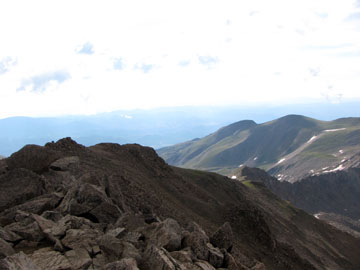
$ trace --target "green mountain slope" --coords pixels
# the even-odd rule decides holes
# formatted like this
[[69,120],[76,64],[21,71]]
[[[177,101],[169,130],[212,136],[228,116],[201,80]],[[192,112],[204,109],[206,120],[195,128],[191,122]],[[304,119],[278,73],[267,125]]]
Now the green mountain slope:
[[248,120],[238,122],[223,128],[201,139],[197,139],[158,150],[159,155],[172,165],[190,168],[213,171],[228,175],[235,169],[242,166],[260,167],[268,171],[273,175],[277,176],[280,180],[295,181],[303,177],[339,170],[353,165],[352,157],[360,151],[360,118],[345,118],[332,121],[322,121],[298,115],[289,115],[260,125]]

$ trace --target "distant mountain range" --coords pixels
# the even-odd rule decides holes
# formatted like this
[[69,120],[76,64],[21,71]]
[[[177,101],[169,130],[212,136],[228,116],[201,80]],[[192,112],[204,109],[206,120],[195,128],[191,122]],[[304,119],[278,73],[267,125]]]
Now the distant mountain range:
[[212,171],[231,176],[236,169],[243,166],[258,167],[263,169],[275,176],[281,181],[295,182],[303,178],[342,170],[360,165],[360,118],[343,118],[332,121],[322,121],[299,115],[289,115],[262,124],[258,124],[250,120],[240,121],[224,127],[213,133],[200,139],[195,139],[172,146],[159,149],[158,153],[170,164],[183,167]]
[[260,123],[271,120],[290,113],[305,114],[310,111],[315,118],[327,120],[348,116],[360,116],[358,100],[353,102],[344,102],[337,104],[325,103],[272,106],[235,106],[211,107],[207,106],[197,107],[176,107],[140,110],[123,110],[87,116],[70,116],[38,118],[22,117],[13,117],[0,120],[0,155],[7,156],[20,149],[25,144],[38,144],[42,145],[49,141],[55,141],[61,138],[70,136],[82,144],[89,146],[102,142],[125,143],[137,143],[155,148],[159,148],[201,137],[213,132],[222,127],[241,119],[252,119]]

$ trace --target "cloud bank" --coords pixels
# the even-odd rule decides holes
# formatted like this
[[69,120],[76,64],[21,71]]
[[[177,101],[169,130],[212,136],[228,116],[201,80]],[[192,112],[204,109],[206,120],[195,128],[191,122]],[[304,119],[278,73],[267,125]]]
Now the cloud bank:
[[0,117],[19,115],[32,115],[89,114],[120,109],[148,108],[166,106],[201,105],[282,104],[318,101],[331,102],[360,99],[360,16],[360,2],[352,0],[334,1],[323,0],[315,1],[256,0],[251,2],[226,0],[222,2],[210,0],[172,2],[168,1],[107,1],[102,3],[95,1],[25,1],[0,2],[0,24],[7,27],[2,27],[2,41],[0,45]]

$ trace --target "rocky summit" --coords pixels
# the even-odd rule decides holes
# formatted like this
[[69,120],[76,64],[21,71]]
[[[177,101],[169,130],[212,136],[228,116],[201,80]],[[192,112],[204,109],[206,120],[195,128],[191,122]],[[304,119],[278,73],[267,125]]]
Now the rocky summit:
[[150,148],[136,145],[100,144],[90,147],[85,147],[68,138],[42,146],[28,145],[7,158],[0,160],[0,270],[69,270],[86,269],[119,270],[171,270],[258,269],[360,269],[360,240],[347,233],[342,232],[278,198],[261,183],[249,180],[239,181],[212,173],[170,167]]

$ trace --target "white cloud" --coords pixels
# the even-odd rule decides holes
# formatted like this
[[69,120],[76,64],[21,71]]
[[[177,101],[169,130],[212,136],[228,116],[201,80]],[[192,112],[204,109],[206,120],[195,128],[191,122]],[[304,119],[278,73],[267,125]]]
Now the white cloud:
[[[17,64],[10,67],[2,61],[4,71],[0,77],[0,117],[15,115],[52,115],[76,113],[92,113],[127,108],[187,105],[214,105],[256,103],[286,103],[315,100],[327,101],[360,98],[360,72],[358,63],[360,58],[360,23],[355,15],[359,12],[358,1],[348,0],[290,1],[286,0],[224,1],[203,0],[195,1],[50,1],[14,1],[0,2],[0,24],[2,28],[2,41],[0,45],[0,59],[16,59]],[[60,71],[67,73],[66,80],[57,80],[54,73]]]

